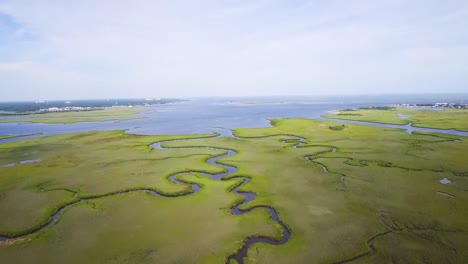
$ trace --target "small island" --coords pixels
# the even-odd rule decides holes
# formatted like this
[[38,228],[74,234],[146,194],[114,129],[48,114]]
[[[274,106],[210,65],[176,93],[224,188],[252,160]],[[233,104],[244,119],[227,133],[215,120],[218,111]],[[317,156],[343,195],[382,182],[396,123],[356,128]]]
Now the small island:
[[371,122],[391,124],[404,125],[411,124],[416,127],[421,127],[441,129],[454,129],[462,131],[468,131],[468,109],[456,107],[451,107],[457,104],[425,104],[424,106],[418,105],[419,106],[401,105],[378,107],[372,107],[353,109],[338,110],[322,116],[326,118]]

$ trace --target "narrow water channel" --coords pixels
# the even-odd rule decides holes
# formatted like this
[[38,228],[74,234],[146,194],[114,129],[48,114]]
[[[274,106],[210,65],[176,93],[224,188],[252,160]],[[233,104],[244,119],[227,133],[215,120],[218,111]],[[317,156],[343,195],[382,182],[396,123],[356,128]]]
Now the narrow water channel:
[[[272,245],[283,245],[290,239],[291,233],[287,226],[279,218],[278,213],[273,207],[266,205],[259,205],[251,207],[247,209],[240,209],[243,205],[255,199],[256,195],[252,192],[242,192],[238,189],[249,182],[251,178],[243,177],[235,177],[242,178],[242,182],[232,189],[232,193],[245,197],[242,202],[232,207],[229,211],[234,215],[242,215],[257,210],[265,210],[269,212],[271,220],[277,223],[281,228],[281,238],[277,239],[265,236],[249,236],[244,239],[242,247],[236,252],[226,258],[226,264],[233,260],[243,264],[248,252],[249,248],[256,243],[266,243]],[[118,191],[104,195],[99,195],[88,197],[80,197],[76,192],[66,189],[62,190],[71,192],[76,200],[57,209],[57,211],[51,216],[49,220],[36,228],[27,232],[13,236],[3,235],[0,234],[0,242],[7,242],[31,235],[56,224],[59,219],[67,209],[78,203],[115,195],[119,195],[132,192],[144,192],[154,196],[167,198],[191,195],[199,192],[201,188],[198,184],[190,183],[192,191],[189,193],[178,195],[164,195],[152,189],[146,188],[139,188],[122,191]],[[202,172],[196,172],[215,180],[227,180],[224,178],[237,172],[237,168],[229,165],[218,162],[219,159],[229,157],[237,154],[234,150],[222,148],[206,147],[178,147],[174,148],[168,147],[164,147],[163,144],[168,142],[198,140],[196,139],[180,139],[176,140],[170,140],[158,142],[150,145],[151,148],[163,150],[166,149],[198,149],[202,148],[222,151],[225,153],[209,158],[206,163],[226,169],[224,173],[213,174]],[[169,176],[169,180],[175,184],[187,185],[187,183],[177,180],[178,175],[186,173],[191,171],[184,171]],[[231,137],[237,139],[241,139],[232,135],[232,130],[228,132],[219,133],[218,137]],[[304,139],[297,137],[300,142],[291,147],[295,148],[300,145],[304,144]],[[48,191],[41,186],[39,186],[40,190]]]

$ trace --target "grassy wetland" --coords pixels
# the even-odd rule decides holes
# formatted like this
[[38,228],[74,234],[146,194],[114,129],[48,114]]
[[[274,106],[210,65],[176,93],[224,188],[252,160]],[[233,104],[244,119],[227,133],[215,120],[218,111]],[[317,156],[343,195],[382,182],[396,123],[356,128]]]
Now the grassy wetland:
[[414,126],[418,127],[422,127],[442,129],[454,129],[464,131],[468,131],[468,109],[436,109],[438,110],[397,107],[393,108],[391,107],[385,108],[367,109],[348,109],[338,111],[322,116],[328,118],[361,121],[405,125],[410,123]]
[[[281,241],[285,236],[284,224],[290,235],[284,243],[252,243],[246,249],[246,255],[239,262],[254,263],[465,263],[468,259],[468,228],[466,204],[468,200],[468,141],[465,137],[420,132],[409,134],[402,130],[304,119],[274,119],[270,128],[238,129],[233,132],[236,137],[217,137],[213,134],[200,135],[146,136],[129,135],[121,131],[101,131],[61,135],[30,139],[0,145],[0,262],[8,263],[237,263],[231,256],[242,250],[248,238],[267,238],[271,241]],[[274,209],[280,222],[272,220],[269,209]],[[250,200],[238,193],[250,193],[256,197]],[[155,142],[161,142],[162,148],[151,148]],[[219,164],[229,165],[236,170],[231,171]],[[243,214],[233,214],[233,208],[238,208]],[[446,178],[451,182],[445,185],[439,182]],[[221,181],[209,175],[222,175]],[[466,117],[456,124],[466,123]]]
[[136,115],[142,111],[136,108],[120,107],[115,108],[107,108],[94,110],[84,111],[56,112],[42,113],[38,114],[16,115],[19,119],[0,119],[0,123],[6,123],[27,122],[34,123],[57,124],[64,124],[84,122],[119,121],[144,118]]

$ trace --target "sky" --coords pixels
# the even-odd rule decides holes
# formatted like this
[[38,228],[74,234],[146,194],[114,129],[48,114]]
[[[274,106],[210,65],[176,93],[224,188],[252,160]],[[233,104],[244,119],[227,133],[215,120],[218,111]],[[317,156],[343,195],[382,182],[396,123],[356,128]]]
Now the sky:
[[131,1],[111,0],[50,1],[40,0],[0,0],[0,101],[65,99],[230,96],[417,93],[447,93],[468,92],[468,0],[340,0],[283,0],[228,0],[192,0],[179,1],[137,0]]

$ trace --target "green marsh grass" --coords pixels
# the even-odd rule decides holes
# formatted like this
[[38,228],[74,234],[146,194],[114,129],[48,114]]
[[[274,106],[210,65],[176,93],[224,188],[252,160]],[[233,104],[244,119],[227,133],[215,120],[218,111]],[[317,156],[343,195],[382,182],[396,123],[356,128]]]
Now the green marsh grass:
[[[271,128],[237,129],[234,134],[242,139],[216,138],[211,135],[145,136],[128,135],[120,131],[79,133],[32,139],[0,145],[0,164],[18,161],[24,153],[39,151],[31,157],[43,158],[41,162],[0,168],[0,213],[10,216],[10,221],[0,218],[0,234],[12,234],[33,227],[49,217],[53,209],[74,199],[70,190],[76,191],[80,197],[93,197],[135,188],[152,188],[167,194],[182,194],[190,192],[189,185],[175,185],[166,178],[177,172],[188,172],[178,176],[181,181],[201,184],[201,191],[194,195],[169,198],[154,197],[142,192],[133,192],[80,202],[66,209],[57,224],[13,244],[0,244],[0,260],[14,263],[45,262],[54,263],[72,259],[72,263],[223,263],[227,257],[241,247],[244,237],[254,235],[281,237],[279,229],[263,209],[240,216],[230,215],[230,208],[241,201],[242,197],[229,192],[242,180],[236,177],[247,177],[252,179],[238,191],[255,192],[257,198],[241,207],[247,209],[256,205],[272,206],[292,233],[289,241],[281,247],[255,243],[249,250],[246,263],[338,263],[354,259],[356,263],[413,263],[422,262],[445,263],[465,263],[467,259],[468,228],[466,204],[468,200],[468,140],[462,137],[420,132],[409,135],[402,130],[347,124],[346,129],[333,131],[328,127],[343,125],[338,122],[297,119],[273,119]],[[218,161],[237,167],[238,171],[223,181],[215,181],[189,171],[223,172],[222,168],[207,164],[206,159],[223,152],[204,148],[182,148],[191,146],[208,146],[235,150],[237,154]],[[163,143],[167,147],[182,147],[178,149],[153,150],[148,146],[154,142],[178,138],[198,138]],[[453,182],[444,186],[438,181],[447,177]],[[303,146],[291,148],[299,142],[297,137],[305,138]],[[18,201],[18,208],[12,208],[13,201]]]

